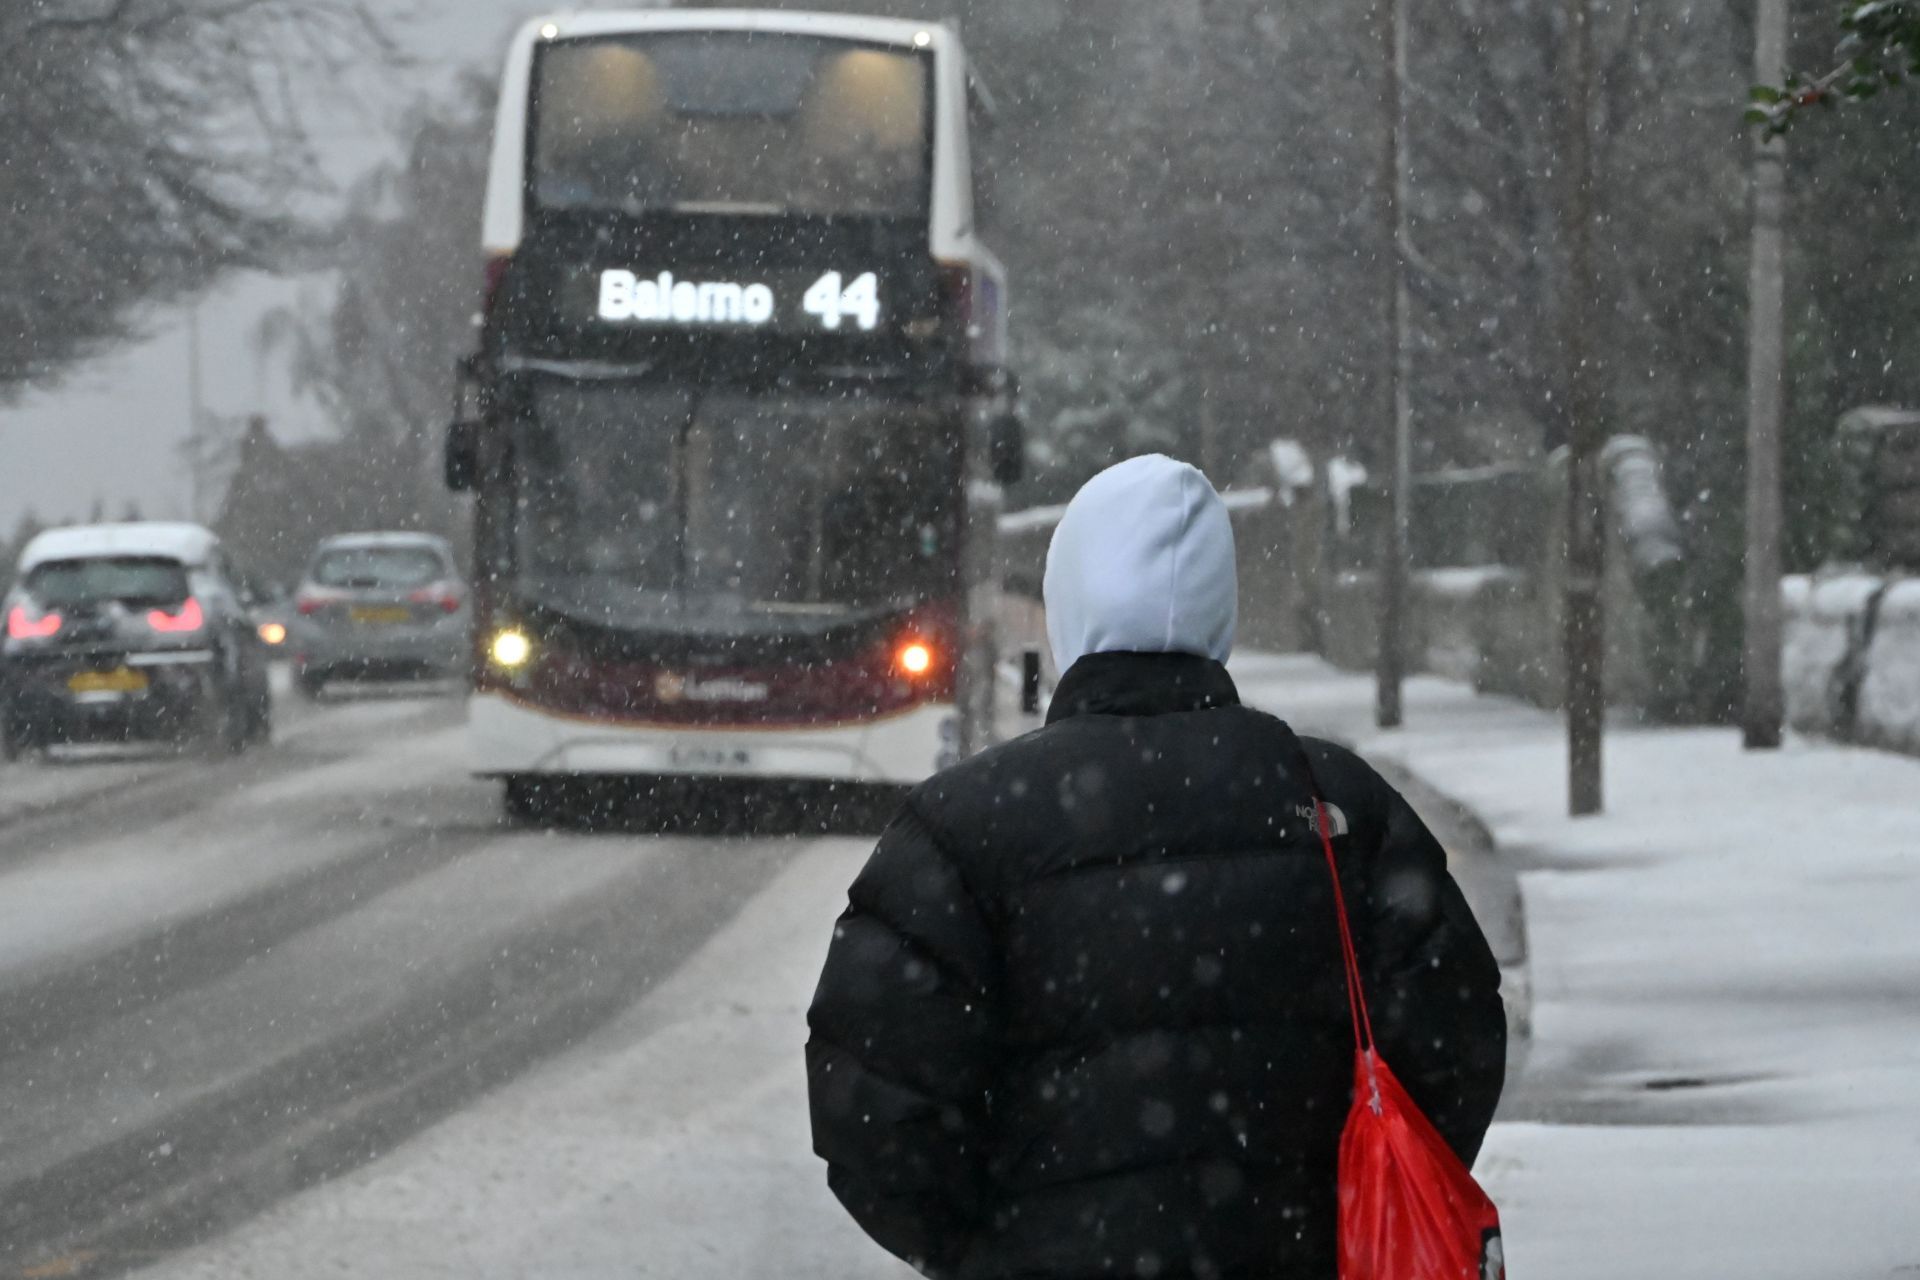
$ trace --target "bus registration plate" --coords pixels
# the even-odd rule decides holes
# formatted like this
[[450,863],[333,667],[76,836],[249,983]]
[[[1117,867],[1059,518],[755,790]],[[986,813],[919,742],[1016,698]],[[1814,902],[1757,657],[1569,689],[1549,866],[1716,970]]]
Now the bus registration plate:
[[673,768],[686,770],[725,772],[750,770],[753,766],[753,755],[749,748],[714,744],[674,744],[668,753]]

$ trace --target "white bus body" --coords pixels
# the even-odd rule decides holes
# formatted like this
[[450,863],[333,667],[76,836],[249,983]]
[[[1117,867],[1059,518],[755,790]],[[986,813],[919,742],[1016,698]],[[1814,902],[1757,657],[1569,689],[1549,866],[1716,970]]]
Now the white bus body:
[[[483,224],[487,292],[481,353],[465,366],[481,406],[449,435],[449,483],[476,489],[475,688],[468,707],[475,771],[510,783],[577,776],[731,775],[912,784],[984,740],[991,706],[992,634],[983,606],[995,488],[969,439],[1008,399],[1005,273],[976,228],[970,119],[984,103],[956,32],[946,25],[837,14],[657,9],[556,14],[527,22],[513,38],[503,75]],[[896,280],[830,254],[804,264],[686,260],[669,251],[599,252],[597,244],[694,243],[714,223],[750,240],[756,210],[722,204],[608,213],[596,240],[541,204],[530,162],[545,49],[596,48],[673,36],[798,38],[925,56],[925,203],[910,215],[943,311],[904,318]],[[763,458],[766,490],[758,556],[814,538],[822,547],[748,607],[789,625],[792,635],[726,632],[729,614],[709,638],[691,617],[722,602],[679,601],[673,626],[656,633],[621,614],[619,582],[593,592],[524,589],[544,519],[587,521],[594,484],[628,485],[632,509],[678,506],[678,588],[684,597],[689,555],[748,557],[709,511],[734,499],[702,498],[756,423],[788,411],[821,441],[812,454]],[[654,449],[677,477],[657,503],[642,493],[652,474],[598,441],[630,415],[634,450]],[[861,353],[866,338],[906,350],[951,350],[922,379]],[[855,583],[837,596],[818,583],[794,600],[771,599],[798,577],[834,578]],[[882,592],[845,565],[850,555],[875,559],[871,575],[908,603],[881,606]],[[917,453],[931,459],[911,493],[884,490]],[[515,307],[572,308],[526,327],[539,341],[517,337]],[[786,527],[775,509],[810,482],[820,491]],[[892,471],[860,472],[861,450],[899,450]],[[821,462],[811,482],[802,475],[823,456],[856,458],[843,481]],[[545,217],[571,236],[563,250],[539,244]],[[836,343],[838,354],[810,364],[805,353]],[[919,563],[890,543],[920,539]],[[514,272],[538,272],[538,286],[514,286]],[[613,505],[601,526],[634,524]],[[739,613],[742,587],[729,587],[727,606]],[[860,220],[828,210],[830,225]],[[714,549],[690,553],[697,533]]]

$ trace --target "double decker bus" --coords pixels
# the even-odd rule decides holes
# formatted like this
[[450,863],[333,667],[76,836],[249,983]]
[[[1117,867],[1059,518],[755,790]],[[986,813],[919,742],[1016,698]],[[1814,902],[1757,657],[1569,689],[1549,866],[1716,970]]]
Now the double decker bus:
[[529,812],[556,779],[712,775],[909,784],[988,739],[994,699],[990,542],[999,486],[1017,477],[1022,446],[1007,363],[1005,271],[978,238],[970,125],[989,105],[954,30],[939,24],[795,12],[658,9],[558,15],[530,22],[515,36],[506,61],[484,216],[485,300],[447,445],[448,483],[475,492],[474,677],[468,717],[477,773],[503,779],[509,810]]

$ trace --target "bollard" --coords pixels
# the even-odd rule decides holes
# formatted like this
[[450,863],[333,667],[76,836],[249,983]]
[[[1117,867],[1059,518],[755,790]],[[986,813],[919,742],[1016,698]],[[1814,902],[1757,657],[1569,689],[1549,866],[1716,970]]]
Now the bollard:
[[1021,695],[1020,706],[1022,714],[1035,715],[1040,712],[1041,656],[1036,647],[1026,647],[1021,653]]

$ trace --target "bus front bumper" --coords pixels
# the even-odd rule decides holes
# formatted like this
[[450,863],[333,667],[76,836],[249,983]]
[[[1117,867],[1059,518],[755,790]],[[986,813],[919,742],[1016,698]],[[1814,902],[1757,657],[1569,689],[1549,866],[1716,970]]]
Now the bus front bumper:
[[473,771],[480,776],[727,776],[897,784],[915,784],[957,758],[958,712],[952,704],[925,704],[892,716],[844,725],[708,728],[622,723],[552,713],[487,691],[470,697],[468,711]]

